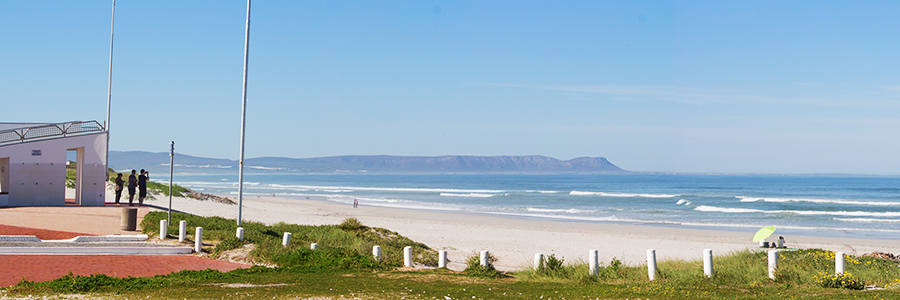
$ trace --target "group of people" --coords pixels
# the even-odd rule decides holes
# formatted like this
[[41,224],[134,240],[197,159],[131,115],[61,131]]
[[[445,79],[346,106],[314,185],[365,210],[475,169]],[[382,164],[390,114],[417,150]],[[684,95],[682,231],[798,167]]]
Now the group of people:
[[[133,206],[133,203],[136,190],[139,192],[138,197],[138,206],[142,206],[144,200],[147,194],[147,183],[149,180],[149,174],[150,173],[141,168],[140,173],[141,174],[136,176],[137,170],[131,170],[131,174],[128,178],[127,186],[129,194],[129,206]],[[122,192],[124,190],[125,182],[122,178],[123,177],[123,173],[118,173],[117,177],[115,180],[115,204],[119,206]]]

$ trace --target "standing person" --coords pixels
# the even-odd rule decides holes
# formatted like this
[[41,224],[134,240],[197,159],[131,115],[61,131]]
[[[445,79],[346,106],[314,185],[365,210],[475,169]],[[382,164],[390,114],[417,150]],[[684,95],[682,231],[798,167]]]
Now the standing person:
[[358,201],[355,197],[354,200],[353,207],[356,208],[357,208],[358,204]]
[[124,185],[124,181],[122,178],[123,174],[122,173],[118,173],[117,177],[114,182],[115,184],[115,205],[119,205],[120,204],[120,200]]
[[142,169],[141,171],[141,175],[138,176],[139,194],[139,202],[138,206],[142,206],[142,205],[147,193],[147,182],[149,179],[149,173]]
[[129,206],[133,206],[134,194],[135,196],[136,191],[136,187],[138,183],[136,174],[136,170],[132,170],[128,180],[129,202]]

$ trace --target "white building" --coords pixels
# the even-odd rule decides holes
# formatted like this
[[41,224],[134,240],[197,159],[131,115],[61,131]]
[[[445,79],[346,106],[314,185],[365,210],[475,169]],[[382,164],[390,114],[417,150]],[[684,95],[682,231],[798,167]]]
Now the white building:
[[76,165],[75,204],[86,206],[105,206],[105,189],[107,178],[106,144],[108,132],[96,121],[75,122],[49,124],[0,123],[0,207],[11,206],[64,206],[66,202],[66,175],[67,153],[74,153]]

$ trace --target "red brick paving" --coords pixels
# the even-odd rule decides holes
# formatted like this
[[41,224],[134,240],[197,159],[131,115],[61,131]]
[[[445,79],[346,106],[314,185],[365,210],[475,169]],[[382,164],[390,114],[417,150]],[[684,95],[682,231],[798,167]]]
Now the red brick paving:
[[96,236],[93,234],[79,233],[44,229],[40,229],[6,225],[0,224],[0,235],[26,235],[28,236],[33,235],[43,240],[55,240],[68,239],[80,236]]
[[116,277],[146,277],[171,273],[183,270],[204,270],[210,268],[225,272],[241,268],[248,268],[250,265],[222,261],[187,255],[0,255],[0,288],[14,285],[24,278],[30,281],[49,281],[67,275],[70,271],[76,275],[88,275],[100,273]]

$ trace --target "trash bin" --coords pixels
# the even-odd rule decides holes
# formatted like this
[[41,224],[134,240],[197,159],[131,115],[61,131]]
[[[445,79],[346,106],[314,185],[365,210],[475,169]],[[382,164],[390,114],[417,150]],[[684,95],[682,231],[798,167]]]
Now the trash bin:
[[121,226],[121,230],[128,231],[136,231],[137,209],[135,208],[122,208]]

